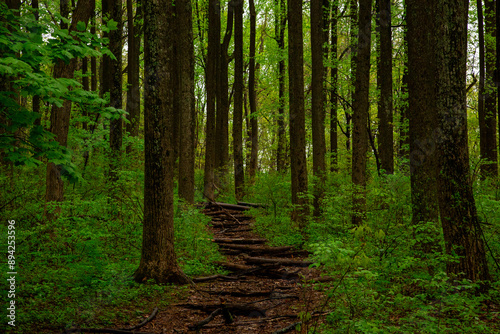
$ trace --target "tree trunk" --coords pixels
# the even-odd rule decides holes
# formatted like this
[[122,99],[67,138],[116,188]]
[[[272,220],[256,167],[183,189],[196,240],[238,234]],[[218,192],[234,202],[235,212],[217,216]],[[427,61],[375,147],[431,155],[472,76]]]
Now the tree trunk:
[[[71,107],[71,102],[68,100],[63,102],[62,107],[52,106],[50,120],[50,132],[55,135],[55,140],[62,146],[67,146],[67,140],[68,136]],[[64,188],[63,180],[61,178],[61,166],[57,166],[53,163],[47,163],[46,186],[46,203],[53,202],[63,202]],[[75,30],[78,22],[88,23],[93,10],[93,1],[89,0],[79,0],[75,9],[69,29],[71,31]],[[74,58],[67,64],[60,60],[54,67],[53,74],[54,78],[72,78],[77,64],[77,59]],[[54,213],[60,212],[60,207],[56,207]],[[47,209],[44,214],[48,214]]]
[[179,159],[179,197],[192,204],[194,203],[195,183],[194,179],[195,171],[195,148],[194,144],[195,132],[195,104],[194,89],[195,85],[194,70],[195,65],[194,60],[194,51],[192,23],[192,11],[191,0],[178,0],[175,7],[177,16],[176,14],[178,53],[178,65],[180,72],[180,108],[179,112],[180,116],[180,136]]
[[[410,158],[412,217],[412,224],[422,226],[429,222],[438,222],[438,213],[436,179],[436,142],[437,126],[435,88],[434,78],[437,68],[434,51],[434,36],[436,36],[434,15],[428,15],[434,8],[434,0],[407,0],[407,27],[408,49],[408,80],[409,102],[408,112],[409,118]],[[426,229],[421,232],[422,239],[431,239],[438,237],[430,230]],[[434,242],[424,243],[419,246],[423,252],[430,252],[435,246]]]
[[438,197],[446,251],[450,255],[455,254],[459,256],[459,261],[450,261],[447,265],[447,272],[474,281],[486,281],[490,279],[482,233],[473,196],[472,183],[469,166],[467,123],[466,81],[468,0],[453,1],[449,0],[439,0],[434,11],[437,22],[435,33],[437,37],[435,46],[437,68],[436,75],[437,79],[436,86],[437,116],[440,130],[438,144]]
[[358,39],[355,57],[355,71],[356,75],[354,96],[353,97],[353,143],[352,166],[352,181],[355,188],[354,192],[353,205],[354,212],[352,218],[353,224],[360,225],[366,217],[366,185],[367,179],[366,172],[368,145],[368,136],[367,127],[368,123],[369,101],[370,58],[371,44],[371,0],[360,0],[359,12]]
[[[103,15],[117,23],[117,29],[113,30],[108,33],[104,33],[105,37],[109,37],[109,49],[116,59],[113,59],[109,56],[103,55],[103,74],[104,82],[103,93],[109,93],[110,97],[109,106],[119,109],[122,108],[122,47],[122,32],[123,28],[122,17],[122,0],[111,0],[102,2],[103,8]],[[119,167],[120,154],[122,143],[123,123],[121,118],[110,120],[110,180],[115,182],[118,178],[117,171]]]
[[230,60],[229,58],[228,51],[233,29],[234,8],[232,2],[228,2],[228,12],[226,29],[222,43],[220,47],[218,76],[217,91],[216,131],[216,165],[215,165],[217,177],[217,184],[223,189],[225,189],[225,174],[226,176],[229,160],[229,137],[228,132],[229,110],[229,105],[230,103],[228,95],[229,84],[228,83],[228,69]]
[[[278,132],[277,161],[277,171],[282,173],[286,171],[286,163],[287,159],[286,154],[286,139],[285,116],[285,107],[286,103],[285,94],[285,79],[286,75],[285,60],[281,57],[278,64],[279,98],[277,125]],[[286,14],[286,0],[276,0],[276,33],[279,50],[284,53],[285,45]]]
[[[128,33],[128,85],[126,109],[128,115],[127,117],[129,121],[126,126],[126,130],[131,137],[138,137],[139,133],[140,115],[140,49],[141,39],[140,28],[137,23],[141,21],[141,10],[142,12],[140,1],[137,1],[135,18],[134,19],[133,0],[127,0]],[[127,146],[127,153],[131,153],[131,146]]]
[[258,139],[257,105],[256,88],[256,64],[255,60],[256,50],[256,13],[254,0],[249,0],[250,20],[249,64],[248,92],[250,111],[250,131],[248,131],[251,145],[250,157],[248,165],[249,182],[252,183],[254,179],[257,165]]
[[[349,92],[351,97],[352,102],[351,105],[354,106],[354,92],[356,73],[356,66],[355,61],[357,49],[358,23],[358,0],[350,0],[349,6],[350,24],[350,31],[351,65],[351,72],[350,76],[351,80],[351,88]],[[355,110],[351,110],[351,113],[345,111],[346,127],[346,150],[349,151],[351,150],[351,121]]]
[[323,83],[325,80],[325,68],[323,63],[324,43],[325,43],[323,30],[324,26],[323,17],[323,0],[311,0],[310,16],[311,22],[311,43],[312,65],[312,77],[311,81],[312,91],[312,103],[311,107],[312,119],[313,164],[314,184],[314,216],[318,217],[321,213],[320,206],[324,191],[324,187],[326,176],[326,170],[325,157],[326,153],[325,132],[325,110],[324,106],[325,100]]
[[381,169],[387,174],[394,174],[393,130],[392,77],[392,48],[391,15],[391,0],[379,0],[377,23],[379,30],[379,42],[380,48],[378,68],[378,75],[380,91],[380,97],[378,105],[379,130],[378,143],[379,145],[378,150],[380,158]]
[[494,39],[496,35],[495,22],[495,4],[493,0],[485,0],[484,12],[485,32],[488,37],[485,40],[485,63],[486,69],[484,87],[484,148],[481,146],[481,157],[485,159],[488,163],[481,166],[481,175],[485,177],[487,176],[494,177],[498,176],[497,146],[496,137],[497,125],[496,120],[497,116],[496,107],[496,96],[494,79],[495,63],[495,48]]
[[330,43],[331,49],[330,57],[332,65],[330,72],[331,81],[330,94],[330,169],[333,173],[338,170],[338,135],[337,126],[338,118],[337,114],[338,100],[337,96],[338,94],[338,67],[337,63],[338,53],[337,49],[338,47],[338,32],[337,28],[338,22],[338,0],[332,0],[331,17],[331,29],[330,27],[331,41]]
[[172,20],[172,0],[144,0],[145,53],[144,58],[145,70],[145,155],[144,206],[143,241],[140,265],[133,276],[136,282],[144,282],[148,279],[153,279],[158,283],[186,283],[190,280],[183,274],[178,266],[174,246],[174,205],[173,190],[174,186],[173,121],[174,112],[173,107],[173,67],[178,65],[173,63],[173,47]]
[[[410,159],[409,154],[410,145],[409,128],[408,101],[409,103],[408,94],[408,67],[409,69],[408,60],[408,26],[407,23],[403,29],[404,37],[404,63],[400,94],[400,105],[399,109],[400,113],[399,138],[399,145],[400,171],[406,172],[409,160]],[[404,3],[405,22],[407,22],[408,13],[407,10],[407,0]]]
[[305,147],[305,121],[304,98],[303,42],[302,23],[302,0],[288,0],[288,48],[289,66],[288,70],[289,74],[289,94],[292,98],[289,103],[289,122],[291,158],[291,181],[292,203],[295,207],[292,216],[293,220],[297,222],[301,228],[305,228],[306,219],[309,212],[308,201],[307,196],[308,186],[307,165]]
[[215,153],[216,107],[217,64],[217,60],[219,52],[220,40],[220,9],[219,0],[210,0],[208,6],[208,22],[209,20],[208,33],[207,64],[206,75],[207,108],[205,160],[204,174],[204,196],[211,201],[215,201],[215,173]]
[[235,58],[234,79],[234,104],[232,137],[233,137],[234,176],[235,188],[235,196],[237,200],[242,200],[244,193],[244,173],[243,150],[243,92],[244,88],[243,79],[244,70],[243,61],[243,1],[239,1],[235,7],[235,25],[234,54]]

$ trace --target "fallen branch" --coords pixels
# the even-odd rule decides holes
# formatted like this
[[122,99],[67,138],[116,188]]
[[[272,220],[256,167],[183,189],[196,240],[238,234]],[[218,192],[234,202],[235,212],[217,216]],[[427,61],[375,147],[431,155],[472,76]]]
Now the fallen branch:
[[254,208],[265,208],[268,206],[263,204],[258,203],[254,203],[240,202],[238,200],[237,204],[243,206]]
[[229,238],[214,238],[213,242],[219,243],[238,244],[263,244],[267,242],[267,240],[266,239],[248,238],[250,239],[240,238],[233,238],[235,239]]
[[222,310],[230,312],[231,314],[248,316],[249,314],[253,315],[257,317],[265,317],[266,310],[249,304],[206,304],[202,305],[192,304],[178,304],[177,307],[181,307],[191,309],[199,310],[205,312],[211,312],[211,313],[220,308]]
[[306,267],[313,264],[313,262],[309,261],[296,260],[286,259],[277,259],[267,258],[255,257],[245,256],[244,258],[247,263],[263,264],[270,263],[280,264],[286,266],[293,266]]
[[217,202],[211,202],[206,206],[216,206],[225,209],[233,210],[238,211],[244,211],[252,209],[250,208],[252,207],[241,205]]
[[74,329],[67,330],[62,334],[77,333],[97,333],[118,334],[153,334],[155,333],[147,332],[130,331],[126,330],[106,329],[107,328],[102,329],[96,328],[78,328]]
[[217,315],[221,314],[222,310],[223,309],[219,308],[214,311],[206,318],[199,322],[193,325],[190,325],[189,328],[191,330],[197,331],[201,329],[204,326],[213,320]]
[[193,282],[198,282],[196,283],[203,282],[219,279],[230,280],[231,280],[235,281],[239,279],[238,277],[227,276],[217,274],[219,275],[214,275],[210,276],[193,278]]
[[229,244],[220,244],[221,249],[222,248],[228,248],[241,251],[243,252],[254,253],[265,253],[269,254],[280,253],[287,251],[293,250],[293,246],[276,247],[272,247],[255,245],[251,245]]
[[158,307],[156,307],[148,318],[143,321],[137,325],[132,327],[126,328],[121,328],[120,330],[132,331],[140,328],[146,325],[146,324],[154,319],[158,312]]
[[282,334],[287,333],[295,329],[296,326],[302,324],[302,322],[297,322],[279,330],[273,332],[272,334]]

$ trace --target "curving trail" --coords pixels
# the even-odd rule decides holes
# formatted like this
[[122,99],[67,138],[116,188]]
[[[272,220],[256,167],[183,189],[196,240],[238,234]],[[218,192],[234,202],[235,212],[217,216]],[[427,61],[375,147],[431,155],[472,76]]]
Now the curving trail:
[[[307,252],[288,247],[271,247],[266,245],[266,240],[259,237],[252,230],[253,218],[244,213],[246,206],[230,205],[222,203],[210,203],[205,206],[204,213],[213,219],[210,228],[222,253],[226,254],[227,260],[218,264],[230,271],[228,275],[217,275],[192,279],[197,284],[189,289],[188,297],[177,304],[171,305],[165,310],[160,311],[155,319],[141,330],[149,332],[164,333],[296,333],[296,325],[301,324],[303,333],[323,320],[326,310],[324,306],[324,294],[314,289],[312,281],[321,281],[319,270],[310,268],[311,262],[307,261]],[[307,312],[311,317],[304,318],[299,315]]]

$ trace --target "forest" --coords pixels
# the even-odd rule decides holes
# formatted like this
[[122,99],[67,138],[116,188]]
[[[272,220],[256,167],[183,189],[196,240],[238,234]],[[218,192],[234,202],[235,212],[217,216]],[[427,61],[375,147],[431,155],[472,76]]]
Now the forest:
[[69,0],[0,0],[0,246],[3,252],[0,332],[15,333],[500,333],[500,180],[499,172],[500,108],[500,6],[493,0]]

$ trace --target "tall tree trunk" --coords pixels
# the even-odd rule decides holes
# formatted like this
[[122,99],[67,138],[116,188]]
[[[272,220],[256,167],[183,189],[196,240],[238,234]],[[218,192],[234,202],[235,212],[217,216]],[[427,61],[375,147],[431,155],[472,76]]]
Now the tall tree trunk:
[[393,130],[392,76],[392,54],[391,9],[391,0],[379,0],[377,21],[379,30],[379,42],[380,48],[378,68],[378,75],[380,91],[380,97],[378,105],[379,131],[378,150],[380,158],[381,169],[387,174],[394,174],[394,168]]
[[496,96],[494,79],[495,65],[495,48],[494,39],[496,35],[495,22],[495,2],[492,0],[484,0],[484,13],[485,31],[487,38],[485,38],[485,64],[486,68],[484,88],[485,92],[484,97],[484,152],[480,155],[489,163],[481,166],[481,174],[484,176],[496,177],[498,175],[497,146],[496,137],[497,125],[496,120],[497,116],[496,107]]
[[145,53],[144,57],[145,69],[145,163],[143,241],[140,265],[133,276],[136,282],[144,282],[148,279],[153,279],[158,283],[186,283],[190,280],[183,274],[178,266],[174,246],[174,199],[173,194],[174,186],[173,121],[174,113],[173,106],[174,84],[172,76],[173,67],[178,65],[173,63],[173,38],[177,38],[172,33],[172,0],[144,0]]
[[[129,121],[126,126],[126,131],[133,137],[138,137],[139,133],[140,115],[140,47],[141,39],[140,28],[137,23],[141,21],[141,1],[136,1],[136,13],[134,18],[133,1],[131,0],[127,0],[128,37],[128,74],[128,85],[126,109],[128,115],[127,117]],[[131,153],[131,146],[127,146],[127,153]]]
[[[55,140],[62,146],[66,146],[68,136],[71,107],[71,102],[66,99],[61,107],[52,106],[50,120],[50,132],[55,135]],[[64,191],[64,185],[61,176],[61,166],[58,166],[53,163],[47,163],[46,186],[46,203],[63,201]],[[86,26],[93,11],[93,1],[89,0],[79,0],[72,17],[71,25],[68,30],[72,31],[75,30],[78,22],[83,22]],[[54,78],[72,78],[77,64],[77,59],[73,58],[68,64],[60,60],[54,67],[53,74]],[[60,207],[56,207],[54,213],[60,212]],[[48,214],[47,209],[44,214]]]
[[331,39],[330,43],[331,49],[330,57],[332,65],[330,72],[331,81],[330,92],[330,170],[333,172],[337,171],[338,167],[338,135],[337,126],[338,118],[337,114],[338,100],[338,66],[337,62],[338,54],[338,27],[337,29],[338,21],[338,0],[332,0],[330,31]]
[[[399,109],[400,113],[399,138],[399,158],[401,162],[400,165],[400,171],[405,171],[408,165],[405,161],[409,161],[409,153],[410,145],[409,128],[408,101],[409,103],[408,94],[408,67],[409,69],[408,60],[408,34],[407,23],[403,29],[404,37],[404,60],[403,71],[400,93],[400,105]],[[407,22],[407,0],[405,0],[404,3],[405,22]]]
[[[117,29],[113,30],[108,33],[105,33],[105,37],[109,37],[109,49],[116,59],[112,59],[108,54],[103,56],[103,74],[104,82],[103,93],[109,93],[110,97],[109,106],[119,109],[122,109],[122,32],[123,28],[122,17],[122,0],[111,0],[102,2],[103,8],[103,14],[105,18],[110,19],[117,23]],[[118,179],[117,169],[119,168],[120,153],[122,144],[123,123],[121,118],[110,120],[110,180],[114,181]]]
[[466,81],[468,0],[438,0],[434,17],[437,21],[436,30],[436,61],[438,65],[436,73],[437,80],[436,85],[437,115],[440,132],[438,143],[438,198],[446,251],[450,255],[455,254],[459,256],[459,261],[451,261],[447,263],[447,273],[457,275],[475,281],[481,280],[486,281],[490,279],[482,233],[473,196],[472,183],[469,166],[467,123]]
[[244,173],[243,150],[243,94],[244,86],[243,82],[244,78],[243,53],[243,0],[237,3],[235,10],[235,25],[234,54],[235,58],[234,79],[234,100],[233,123],[232,135],[233,139],[234,175],[235,185],[235,195],[238,200],[243,199],[244,189]]
[[356,188],[354,192],[353,205],[354,213],[352,217],[352,223],[358,225],[362,223],[366,215],[366,187],[367,177],[366,172],[368,145],[368,136],[367,127],[368,123],[369,101],[370,58],[371,44],[371,0],[360,0],[357,46],[355,57],[355,70],[356,76],[355,89],[353,99],[353,143],[352,166],[352,182]]
[[288,49],[289,65],[288,69],[289,77],[289,94],[292,98],[289,103],[289,122],[291,158],[291,181],[292,203],[295,207],[292,216],[293,220],[297,222],[302,229],[304,228],[309,210],[307,196],[303,196],[308,192],[308,186],[307,165],[305,147],[305,120],[304,97],[303,43],[302,22],[302,0],[288,0]]
[[[88,57],[84,57],[82,60],[82,86],[83,90],[88,91],[90,90],[90,87],[88,73],[88,65],[89,61]],[[82,129],[86,131],[87,131],[88,127],[88,123],[86,120],[82,122]],[[82,110],[82,116],[86,118],[89,116],[86,108],[85,106]]]
[[215,200],[215,153],[216,149],[215,145],[216,127],[216,96],[217,74],[217,61],[219,53],[220,41],[220,7],[219,0],[210,0],[208,6],[208,37],[207,60],[206,78],[207,108],[206,137],[205,141],[206,145],[205,152],[204,181],[204,196],[210,200]]
[[[40,96],[36,95],[34,95],[32,101],[32,108],[33,112],[40,114],[40,117],[36,119],[34,125],[37,126],[41,125],[41,120],[42,116],[40,113]],[[39,11],[38,13],[39,7],[39,1],[37,0],[33,0],[32,3],[32,9],[34,10],[35,18],[38,22],[39,18]],[[39,70],[39,66],[37,66],[37,70]]]
[[220,47],[218,76],[217,91],[216,131],[216,165],[215,165],[217,177],[217,184],[223,189],[226,187],[225,182],[225,175],[226,175],[229,162],[229,137],[228,132],[229,110],[230,101],[228,95],[229,84],[228,83],[228,76],[229,58],[228,51],[233,29],[234,8],[232,2],[228,2],[228,12],[226,29],[222,43]]
[[195,65],[194,60],[194,45],[192,23],[192,7],[191,0],[177,0],[176,7],[176,21],[178,33],[177,37],[178,45],[178,57],[179,61],[178,66],[180,70],[180,133],[179,162],[179,196],[190,204],[194,203],[195,183],[194,179],[195,171],[195,102],[194,89],[195,85],[194,70]]
[[[408,68],[408,80],[409,102],[408,112],[409,118],[411,190],[412,212],[412,224],[416,226],[425,224],[429,222],[438,222],[438,213],[436,179],[436,141],[437,127],[435,84],[434,78],[437,68],[434,51],[434,36],[436,36],[434,15],[428,15],[433,12],[435,0],[406,0],[407,8]],[[435,245],[432,243],[424,242],[419,246],[421,251],[428,252],[432,251]],[[422,229],[423,239],[432,239],[437,236],[430,229]]]
[[[358,25],[358,0],[350,0],[349,6],[350,26],[350,31],[351,65],[351,70],[350,77],[351,79],[350,94],[352,102],[351,105],[354,106],[354,95],[356,72],[356,66],[355,62],[357,49]],[[351,121],[355,110],[351,110],[351,113],[345,111],[346,125],[346,147],[347,151],[351,150]]]
[[324,105],[325,101],[323,83],[325,80],[325,69],[323,61],[324,45],[325,42],[323,29],[324,27],[323,16],[323,0],[311,0],[310,16],[311,24],[311,43],[312,65],[312,77],[311,81],[312,91],[312,103],[311,107],[312,119],[313,162],[314,186],[314,216],[318,217],[321,213],[320,208],[321,200],[323,196],[326,174],[325,154],[326,156],[325,129],[324,123],[325,121],[325,109]]
[[[286,103],[285,94],[285,80],[286,76],[285,59],[281,58],[278,63],[279,99],[277,125],[278,132],[277,161],[277,172],[285,172],[287,159],[286,154],[286,139],[285,116],[285,107]],[[287,17],[286,12],[286,0],[276,0],[276,33],[279,51],[280,49],[284,54],[285,42],[285,33]]]
[[256,64],[255,60],[256,50],[256,13],[254,0],[249,0],[250,20],[249,64],[248,91],[250,111],[250,124],[251,128],[249,132],[251,145],[250,159],[248,165],[248,173],[250,183],[254,179],[257,165],[258,135],[257,108],[256,83]]

